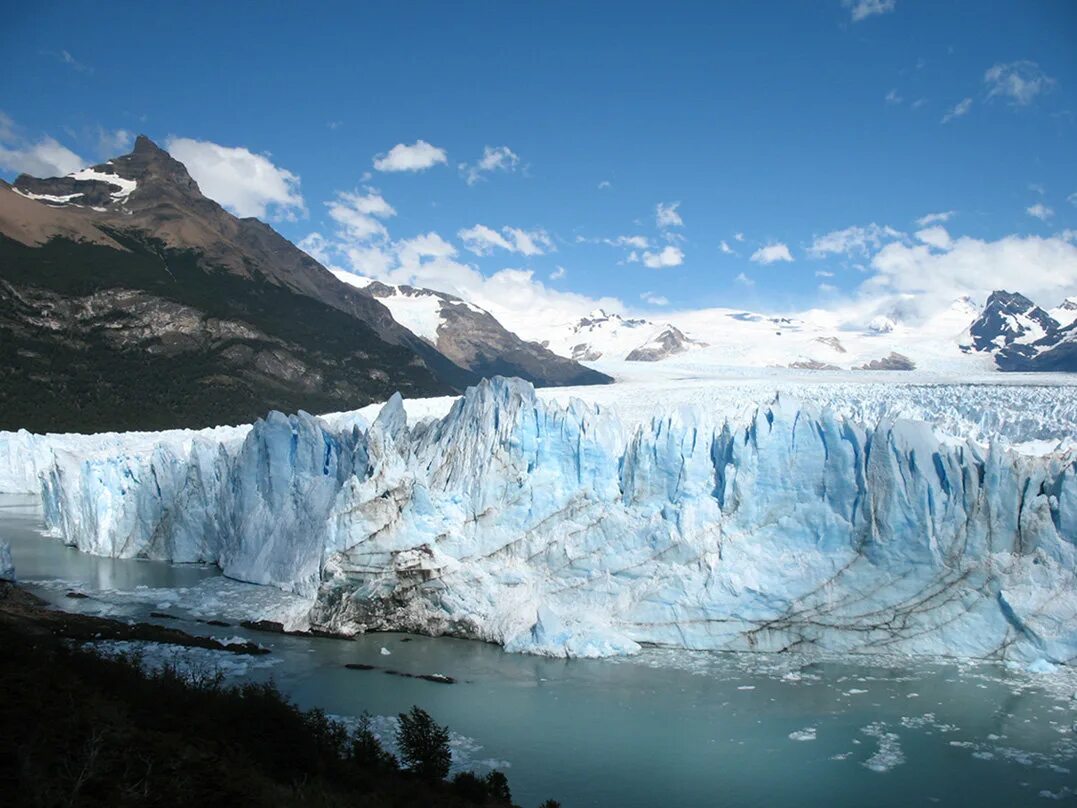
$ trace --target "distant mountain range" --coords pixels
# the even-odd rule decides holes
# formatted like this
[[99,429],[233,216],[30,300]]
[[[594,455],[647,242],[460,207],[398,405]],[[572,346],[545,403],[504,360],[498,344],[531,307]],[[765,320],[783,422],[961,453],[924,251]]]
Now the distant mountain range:
[[64,177],[42,179],[21,175],[12,186],[0,181],[0,429],[26,428],[37,431],[148,429],[248,422],[272,409],[322,411],[353,409],[399,391],[407,396],[446,394],[463,389],[487,372],[511,373],[541,384],[608,382],[610,378],[510,337],[492,318],[482,320],[488,340],[469,351],[455,338],[457,361],[399,323],[377,297],[348,285],[258,219],[237,218],[203,195],[183,165],[141,135],[132,153]]
[[551,328],[550,337],[543,343],[556,352],[580,361],[616,360],[637,361],[658,361],[684,352],[693,347],[705,347],[704,343],[689,338],[677,327],[669,323],[657,323],[643,318],[627,318],[617,313],[609,313],[600,308],[593,311],[587,316],[565,326]]

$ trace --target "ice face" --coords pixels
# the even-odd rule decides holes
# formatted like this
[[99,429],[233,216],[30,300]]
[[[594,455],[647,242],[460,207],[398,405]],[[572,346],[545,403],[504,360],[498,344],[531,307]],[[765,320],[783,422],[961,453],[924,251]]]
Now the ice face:
[[371,628],[446,633],[498,642],[510,650],[579,657],[631,653],[645,643],[700,649],[775,651],[815,648],[854,653],[896,652],[1068,663],[1077,653],[1077,465],[1071,452],[1028,457],[1002,447],[938,436],[927,422],[885,417],[869,425],[783,397],[741,419],[689,405],[629,423],[594,405],[543,401],[520,380],[492,379],[469,389],[442,418],[410,422],[399,396],[387,403],[369,427],[360,419],[273,415],[251,427],[241,442],[198,437],[139,452],[101,451],[88,458],[57,450],[44,482],[45,519],[66,540],[91,553],[217,562],[228,576],[318,596],[310,615],[313,626],[346,632]]

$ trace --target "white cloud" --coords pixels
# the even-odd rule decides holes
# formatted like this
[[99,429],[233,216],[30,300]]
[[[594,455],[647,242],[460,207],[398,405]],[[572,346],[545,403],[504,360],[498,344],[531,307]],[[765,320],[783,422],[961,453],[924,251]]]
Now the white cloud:
[[227,147],[211,142],[185,138],[170,137],[166,142],[166,148],[175,158],[184,164],[204,194],[239,216],[291,220],[306,215],[304,200],[300,192],[300,178],[296,174],[277,166],[264,155],[254,153],[243,147]]
[[678,211],[680,202],[666,203],[659,202],[656,207],[656,223],[659,228],[664,230],[671,227],[679,227],[683,226],[683,220]]
[[631,247],[635,249],[648,249],[650,246],[650,242],[645,236],[639,235],[628,236],[622,235],[614,238],[609,238],[601,239],[602,243],[612,246],[624,247],[623,246]]
[[872,16],[885,14],[894,11],[896,4],[896,0],[842,0],[842,4],[850,10],[852,22],[859,22]]
[[134,139],[134,134],[125,129],[107,130],[102,127],[97,127],[98,152],[105,158],[109,158],[127,153],[131,147]]
[[836,286],[826,283],[820,283],[817,288],[819,292],[826,294],[832,294],[838,291]]
[[458,167],[468,185],[473,185],[483,179],[483,175],[497,171],[510,172],[516,171],[520,161],[518,156],[508,146],[501,146],[497,147],[485,146],[482,157],[475,164],[460,163]]
[[946,211],[926,214],[915,221],[921,227],[926,227],[933,224],[940,223],[944,223],[948,221],[954,216],[956,212],[952,211]]
[[1022,60],[1009,63],[999,63],[985,71],[984,80],[988,88],[988,97],[1007,97],[1014,105],[1027,106],[1039,95],[1050,90],[1056,81],[1044,73],[1037,63],[1027,60]]
[[377,171],[386,172],[416,172],[425,170],[439,164],[447,164],[447,156],[445,150],[420,139],[411,145],[398,144],[391,148],[387,154],[376,155],[373,161],[373,166]]
[[1055,215],[1053,209],[1041,203],[1037,203],[1026,208],[1027,214],[1042,221],[1046,221]]
[[731,255],[737,255],[736,251],[724,240],[720,240],[719,250],[724,254]]
[[643,252],[639,258],[646,267],[654,269],[668,268],[678,266],[682,264],[684,259],[684,253],[679,247],[668,245],[659,251],[655,252],[647,251]]
[[970,110],[973,103],[973,99],[967,97],[959,102],[953,107],[945,113],[940,122],[945,124],[959,117],[966,115]]
[[743,232],[739,232],[734,234],[734,239],[739,242],[745,241],[745,236]]
[[884,241],[901,237],[901,233],[888,226],[882,226],[872,223],[866,226],[853,226],[816,237],[807,250],[812,257],[819,258],[832,254],[851,255],[864,255],[879,248]]
[[750,287],[755,285],[754,279],[752,279],[743,272],[741,272],[736,276],[735,281],[745,286]]
[[952,238],[946,248],[938,249],[926,243],[912,244],[893,242],[882,248],[872,259],[871,265],[876,274],[862,285],[862,290],[871,297],[887,293],[910,297],[911,305],[924,312],[945,307],[958,296],[967,295],[982,300],[995,289],[1019,291],[1033,299],[1053,300],[1077,292],[1077,247],[1058,237],[1045,238],[1010,235],[992,242],[966,237]]
[[822,270],[818,270],[813,274],[817,277],[826,278],[830,278],[834,277],[834,273],[830,271]]
[[774,242],[758,249],[751,255],[750,260],[753,262],[767,265],[779,262],[791,262],[794,260],[787,245],[780,242]]
[[558,265],[553,272],[549,273],[549,280],[559,280],[564,278],[567,273],[566,269],[562,266]]
[[49,136],[44,136],[35,143],[18,142],[13,144],[0,143],[0,169],[15,173],[24,173],[39,177],[47,177],[62,176],[73,172],[85,166],[88,162]]
[[919,241],[923,243],[941,250],[946,250],[950,248],[952,240],[948,231],[940,225],[935,225],[916,231],[915,236]]
[[898,105],[902,103],[903,99],[898,93],[897,89],[892,89],[885,95],[885,100],[887,104]]
[[356,242],[388,238],[388,232],[381,220],[390,218],[396,214],[395,209],[376,191],[367,188],[364,193],[354,192],[339,192],[335,200],[326,203],[330,216],[341,228],[341,232],[350,240]]
[[609,180],[604,180],[599,182],[597,186],[599,190],[604,190],[612,188],[612,184]]
[[1067,201],[1072,205],[1077,206],[1077,191],[1067,196]]
[[641,294],[640,297],[644,302],[657,306],[665,306],[669,304],[669,301],[667,297],[648,291]]
[[93,68],[79,61],[65,48],[57,52],[45,52],[54,57],[64,64],[79,72],[89,73],[93,73]]
[[464,243],[465,248],[477,255],[488,255],[498,248],[527,256],[543,255],[548,251],[555,251],[555,246],[552,239],[544,230],[538,229],[530,231],[507,226],[502,228],[501,233],[481,224],[458,231],[457,235]]

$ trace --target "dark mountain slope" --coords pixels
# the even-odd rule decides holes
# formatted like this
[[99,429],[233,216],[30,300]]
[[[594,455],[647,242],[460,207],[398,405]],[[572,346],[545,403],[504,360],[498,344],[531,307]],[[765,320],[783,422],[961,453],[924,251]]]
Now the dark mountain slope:
[[144,429],[251,421],[271,408],[318,411],[352,409],[399,391],[410,396],[448,394],[477,378],[394,321],[385,306],[343,283],[268,226],[254,219],[238,219],[201,194],[183,166],[142,136],[133,153],[68,177],[41,180],[20,175],[13,187],[0,183],[0,428],[46,430]]

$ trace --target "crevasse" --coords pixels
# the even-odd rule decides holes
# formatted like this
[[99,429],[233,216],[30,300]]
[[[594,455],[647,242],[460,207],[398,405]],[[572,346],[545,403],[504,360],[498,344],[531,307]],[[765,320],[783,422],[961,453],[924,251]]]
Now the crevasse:
[[780,399],[739,423],[687,406],[629,428],[609,411],[575,401],[566,407],[539,400],[526,382],[496,378],[469,389],[444,418],[409,424],[400,398],[387,402],[374,422],[337,430],[312,415],[272,413],[238,440],[203,437],[163,443],[147,451],[102,453],[89,457],[57,450],[40,478],[47,525],[71,544],[94,554],[217,563],[226,575],[311,596],[310,625],[339,632],[392,628],[497,641],[510,650],[574,656],[630,653],[646,643],[701,649],[773,651],[819,649],[849,653],[907,653],[1070,663],[1077,654],[1077,464],[1070,454],[1026,457],[999,447],[939,438],[924,422],[884,419],[872,426]]

